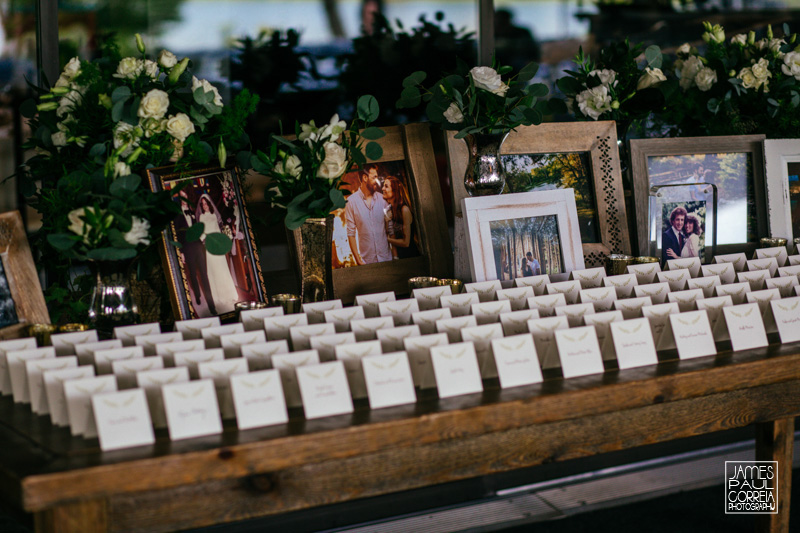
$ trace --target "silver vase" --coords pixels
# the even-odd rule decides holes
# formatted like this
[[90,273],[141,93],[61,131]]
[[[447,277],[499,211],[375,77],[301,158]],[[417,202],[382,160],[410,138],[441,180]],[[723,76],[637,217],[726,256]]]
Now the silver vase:
[[469,134],[464,137],[468,148],[469,159],[465,174],[464,182],[467,193],[471,196],[481,196],[501,194],[505,186],[506,177],[500,154],[500,150],[509,132],[503,133]]

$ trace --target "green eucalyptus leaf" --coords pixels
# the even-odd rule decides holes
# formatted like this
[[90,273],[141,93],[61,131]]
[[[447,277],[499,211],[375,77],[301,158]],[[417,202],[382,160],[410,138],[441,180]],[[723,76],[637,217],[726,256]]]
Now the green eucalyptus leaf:
[[201,106],[213,100],[213,93],[205,91],[202,87],[197,87],[193,92],[193,98],[194,102]]
[[649,45],[645,51],[645,57],[647,61],[647,67],[654,68],[661,68],[663,61],[663,56],[660,47],[656,45]]
[[206,234],[205,245],[207,252],[213,255],[226,255],[232,248],[232,241],[226,234],[219,233]]
[[106,147],[104,143],[97,143],[92,146],[89,152],[89,156],[93,158],[104,155],[106,152]]
[[112,93],[111,97],[112,103],[116,104],[118,102],[127,100],[132,95],[130,88],[127,86],[123,85],[117,87]]
[[421,92],[414,86],[404,88],[401,94],[399,102],[401,104],[397,107],[406,108],[411,108],[415,107],[420,104],[421,100]]
[[376,140],[385,137],[385,132],[381,128],[375,127],[368,127],[360,133],[362,137],[368,140]]
[[308,211],[297,206],[293,206],[290,204],[287,208],[287,213],[284,220],[285,225],[289,230],[293,230],[299,228],[311,214]]
[[357,112],[359,119],[365,122],[373,122],[378,118],[380,109],[377,100],[371,95],[365,95],[360,97],[357,103]]
[[415,85],[421,85],[424,81],[428,75],[423,71],[417,71],[407,76],[403,81],[403,87],[411,87]]
[[112,107],[112,121],[116,123],[122,119],[125,101],[126,100],[118,100]]
[[539,69],[539,65],[535,62],[531,62],[521,69],[517,77],[518,81],[522,82],[526,82],[534,78]]
[[497,73],[501,75],[504,75],[509,73],[513,71],[513,67],[506,65],[508,66],[503,66],[498,69],[497,68]]
[[338,209],[346,207],[346,200],[343,193],[341,189],[330,189],[329,196],[331,201],[334,209]]
[[108,231],[109,240],[114,248],[135,248],[135,245],[131,244],[125,240],[124,235],[119,229],[113,228]]
[[377,142],[371,141],[366,144],[365,149],[365,154],[367,158],[373,161],[379,159],[383,156],[383,148]]
[[351,149],[351,156],[353,160],[356,165],[360,166],[366,163],[366,158],[361,150],[354,146]]
[[319,198],[313,201],[308,204],[308,209],[311,211],[315,211],[319,210],[328,205],[330,201],[330,197],[322,197],[324,198]]
[[539,98],[547,96],[548,92],[549,92],[548,87],[544,84],[537,84],[539,83],[529,86],[528,94],[534,97]]
[[109,187],[109,191],[112,195],[121,197],[126,196],[137,190],[141,183],[141,178],[137,175],[131,174],[126,176],[120,177],[114,180]]
[[59,251],[66,251],[73,247],[78,242],[78,236],[63,233],[47,234],[47,240],[49,244]]

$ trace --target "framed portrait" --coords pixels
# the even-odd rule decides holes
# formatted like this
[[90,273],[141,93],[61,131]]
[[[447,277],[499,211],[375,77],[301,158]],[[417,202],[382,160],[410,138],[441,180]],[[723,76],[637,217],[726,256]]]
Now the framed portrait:
[[0,339],[16,338],[22,336],[25,326],[36,323],[51,323],[37,271],[29,245],[21,215],[17,210],[0,214]]
[[383,157],[343,176],[343,186],[347,191],[347,206],[334,212],[332,267],[334,296],[350,303],[359,294],[388,291],[408,293],[408,278],[419,276],[451,277],[451,249],[428,125],[423,123],[383,128],[387,135],[378,141],[383,148]]
[[[648,221],[652,215],[661,216],[662,212],[651,214],[648,199],[652,186],[683,184],[693,189],[692,184],[706,183],[715,185],[718,193],[718,202],[716,212],[716,235],[717,253],[751,252],[758,247],[759,238],[767,234],[768,222],[764,178],[763,135],[657,139],[639,139],[631,141],[631,151],[638,248],[640,253],[647,250],[652,235],[648,235]],[[706,235],[705,242],[710,242],[712,235]]]
[[[513,193],[574,188],[584,260],[587,267],[602,266],[605,256],[610,253],[631,253],[631,243],[618,153],[615,123],[611,120],[589,123],[552,123],[522,127],[510,132],[502,147],[503,161],[507,177],[506,192]],[[453,187],[455,215],[456,268],[463,271],[468,262],[465,247],[459,247],[464,231],[460,209],[461,199],[468,197],[463,182],[468,156],[466,142],[454,138],[454,133],[450,132],[447,140],[448,157]]]
[[800,139],[769,139],[764,141],[765,168],[766,172],[767,204],[770,236],[787,238],[788,242],[792,242],[794,236],[800,236]]
[[[212,167],[176,172],[175,167],[164,167],[147,170],[152,190],[171,190],[180,187],[172,199],[181,206],[181,212],[164,232],[162,251],[172,305],[176,320],[221,316],[223,319],[235,316],[234,305],[241,301],[266,301],[266,293],[258,253],[247,210],[243,200],[238,171],[235,167],[226,168]],[[223,233],[234,241],[230,252],[224,255],[212,255],[206,250],[205,234]],[[204,225],[203,238],[191,242],[187,241],[187,231],[199,222]]]
[[505,280],[544,274],[552,275],[565,274],[585,266],[581,243],[578,217],[574,192],[570,189],[467,198],[462,199],[462,210],[466,224],[471,277],[472,281]]

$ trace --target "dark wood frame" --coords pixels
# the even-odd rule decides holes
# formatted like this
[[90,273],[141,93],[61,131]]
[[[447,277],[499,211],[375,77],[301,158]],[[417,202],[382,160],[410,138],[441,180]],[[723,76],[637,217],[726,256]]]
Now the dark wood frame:
[[[236,166],[194,168],[187,171],[177,171],[175,166],[148,169],[147,175],[151,189],[155,191],[163,190],[164,184],[172,181],[194,179],[210,174],[231,173],[234,193],[241,210],[241,222],[251,260],[251,266],[255,275],[254,282],[257,286],[257,293],[260,302],[266,302],[267,298],[258,249],[241,188],[241,173]],[[174,222],[163,231],[161,251],[165,274],[167,278],[170,298],[175,319],[182,320],[197,318],[192,304],[187,297],[189,286],[185,273],[181,267],[176,248],[173,243],[176,240]],[[236,313],[232,312],[220,315],[221,319],[233,318]]]
[[[764,174],[764,154],[763,147],[764,135],[748,135],[741,136],[697,137],[658,139],[635,139],[630,141],[633,182],[634,205],[636,214],[637,242],[640,255],[646,255],[650,245],[648,236],[649,220],[649,196],[650,184],[646,159],[651,156],[658,156],[730,153],[751,153],[752,162],[756,209],[757,233],[759,237],[767,235],[768,222],[766,198],[766,188]],[[752,242],[739,244],[717,245],[716,254],[724,254],[738,252],[752,253],[759,245],[758,240]]]

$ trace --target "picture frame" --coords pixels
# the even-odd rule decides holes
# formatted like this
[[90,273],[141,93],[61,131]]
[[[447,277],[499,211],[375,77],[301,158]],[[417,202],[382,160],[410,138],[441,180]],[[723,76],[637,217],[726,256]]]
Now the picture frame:
[[[758,247],[759,238],[767,234],[768,226],[764,172],[763,135],[649,139],[630,140],[634,203],[636,215],[638,253],[648,250],[650,241],[648,233],[650,216],[649,207],[650,186],[692,181],[696,182],[715,183],[719,192],[719,204],[717,210],[717,220],[716,253],[721,254],[741,252],[751,252]],[[706,174],[702,179],[685,173],[702,171]],[[655,178],[651,177],[650,166],[654,169]],[[671,165],[672,170],[667,171],[665,165]]]
[[408,279],[416,276],[452,277],[452,261],[451,248],[429,128],[427,122],[382,128],[387,135],[377,141],[383,149],[382,157],[369,163],[378,165],[394,162],[403,169],[407,180],[407,190],[413,210],[415,229],[418,233],[419,255],[332,270],[334,297],[346,303],[352,302],[357,295],[389,291],[404,294],[408,293]]
[[[800,230],[800,207],[795,206],[798,210],[797,214],[793,216],[792,201],[792,182],[796,182],[794,189],[800,189],[800,181],[791,178],[798,175],[794,173],[797,169],[792,167],[800,167],[800,139],[765,139],[764,143],[765,175],[767,194],[767,204],[769,224],[769,237],[784,237],[791,243],[796,233],[800,236],[800,231],[794,231],[796,227]],[[795,198],[795,203],[800,206],[800,198]]]
[[471,279],[476,282],[500,279],[512,279],[543,274],[565,274],[585,267],[574,193],[572,189],[557,190],[464,198],[461,203],[466,227]]
[[[147,169],[147,175],[151,189],[155,191],[172,189],[188,181],[174,199],[187,208],[185,214],[179,215],[163,232],[161,253],[175,319],[184,320],[214,316],[226,319],[235,317],[234,304],[238,301],[250,301],[267,302],[267,296],[256,242],[241,189],[240,172],[237,167],[197,167],[180,171],[174,166]],[[207,253],[203,241],[186,242],[187,227],[201,221],[208,233],[223,232],[233,239],[232,251],[222,256],[213,256]],[[178,198],[185,195],[189,202],[183,202]]]
[[[0,213],[0,339],[9,339],[23,336],[25,328],[32,324],[50,323],[50,318],[44,297],[37,270],[27,238],[24,224],[19,211]],[[13,318],[10,313],[9,304],[13,305]]]
[[[584,261],[587,267],[603,266],[605,256],[611,253],[630,254],[632,248],[617,144],[616,125],[612,120],[595,122],[547,123],[536,126],[524,126],[510,132],[501,149],[502,156],[575,153],[585,154],[590,164],[591,181],[585,184],[593,199],[586,198],[586,208],[594,211],[595,239],[581,235]],[[468,270],[469,260],[464,246],[465,232],[461,210],[461,199],[468,197],[463,181],[468,159],[466,143],[460,139],[455,139],[455,132],[448,132],[446,146],[452,186],[455,224],[455,253],[456,277],[463,276]]]

